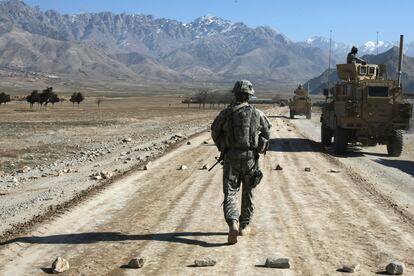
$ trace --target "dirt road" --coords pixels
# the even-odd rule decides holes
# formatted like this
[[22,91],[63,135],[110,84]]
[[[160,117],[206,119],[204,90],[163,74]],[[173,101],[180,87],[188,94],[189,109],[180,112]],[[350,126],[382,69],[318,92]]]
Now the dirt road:
[[[302,136],[287,119],[274,117],[271,148],[266,157],[260,159],[265,176],[255,194],[256,211],[253,226],[254,232],[251,236],[239,238],[239,243],[233,246],[226,245],[226,225],[222,216],[222,204],[221,169],[217,168],[211,173],[199,169],[206,164],[212,164],[217,152],[211,142],[207,145],[202,142],[209,139],[209,132],[192,139],[192,145],[185,144],[154,162],[149,171],[138,171],[116,182],[105,190],[67,212],[40,226],[25,236],[3,243],[0,248],[0,275],[40,275],[49,272],[48,268],[55,257],[59,255],[68,259],[72,266],[67,275],[133,275],[138,271],[122,268],[130,258],[140,255],[148,257],[148,264],[138,272],[147,275],[258,275],[338,275],[342,273],[336,271],[342,262],[356,262],[361,264],[361,275],[372,275],[383,270],[386,264],[395,259],[404,261],[407,267],[406,275],[413,275],[414,261],[413,257],[414,241],[413,221],[404,216],[378,193],[373,192],[371,182],[356,172],[341,167],[341,160],[321,152],[319,144]],[[291,258],[292,268],[288,270],[267,269],[262,266],[266,258],[279,255]],[[192,267],[194,259],[209,256],[219,261],[215,267],[205,268]],[[177,170],[183,164],[188,166],[190,170]],[[283,167],[282,171],[273,170],[278,163]],[[338,169],[340,173],[330,173],[331,168]],[[312,172],[305,172],[304,167],[310,167]]]

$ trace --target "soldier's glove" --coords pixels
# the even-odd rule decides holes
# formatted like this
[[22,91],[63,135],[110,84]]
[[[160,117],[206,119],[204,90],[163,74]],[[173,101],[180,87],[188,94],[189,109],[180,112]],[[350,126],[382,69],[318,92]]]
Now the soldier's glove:
[[260,183],[263,177],[263,174],[261,170],[258,169],[254,171],[252,175],[251,184],[251,188],[256,188]]

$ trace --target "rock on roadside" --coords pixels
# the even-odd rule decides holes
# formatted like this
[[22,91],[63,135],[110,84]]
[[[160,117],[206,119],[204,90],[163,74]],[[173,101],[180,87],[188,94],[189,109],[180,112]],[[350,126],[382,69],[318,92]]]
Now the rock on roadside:
[[217,261],[209,257],[207,257],[203,259],[198,259],[194,261],[194,265],[197,267],[202,267],[215,266],[217,262]]
[[102,171],[101,170],[100,175],[103,179],[111,179],[113,177],[113,173],[106,171]]
[[394,261],[390,263],[386,266],[386,272],[390,275],[401,275],[404,273],[405,267],[404,263],[403,263],[399,261]]
[[127,266],[130,268],[134,268],[136,269],[141,268],[145,265],[146,259],[141,257],[137,257],[132,259],[131,259],[128,264]]
[[265,264],[266,267],[271,268],[287,269],[290,268],[290,259],[288,258],[276,258],[278,259],[272,258],[267,258]]
[[70,267],[69,262],[65,259],[61,257],[57,257],[53,263],[52,264],[52,271],[54,274],[61,273],[62,273],[70,269]]
[[360,270],[360,264],[345,264],[339,269],[343,272],[350,273],[354,273]]

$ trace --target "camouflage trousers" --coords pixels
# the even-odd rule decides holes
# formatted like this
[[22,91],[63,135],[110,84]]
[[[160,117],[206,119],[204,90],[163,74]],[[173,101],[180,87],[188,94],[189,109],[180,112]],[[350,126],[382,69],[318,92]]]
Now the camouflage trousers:
[[[229,224],[234,220],[239,221],[240,225],[245,226],[249,224],[252,218],[254,212],[252,180],[251,174],[258,168],[258,162],[256,161],[256,157],[253,151],[246,151],[242,152],[232,151],[227,152],[224,160],[223,175],[223,187],[224,197],[223,208],[225,220]],[[239,211],[237,195],[241,188],[242,189],[241,202],[241,210]]]

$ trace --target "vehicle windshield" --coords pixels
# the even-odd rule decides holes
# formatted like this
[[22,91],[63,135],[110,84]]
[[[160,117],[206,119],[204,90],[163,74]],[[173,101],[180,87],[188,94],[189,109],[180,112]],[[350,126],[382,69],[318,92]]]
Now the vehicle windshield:
[[369,87],[368,93],[370,97],[388,97],[389,95],[389,91],[388,87],[381,86],[377,87],[376,86],[374,87]]

